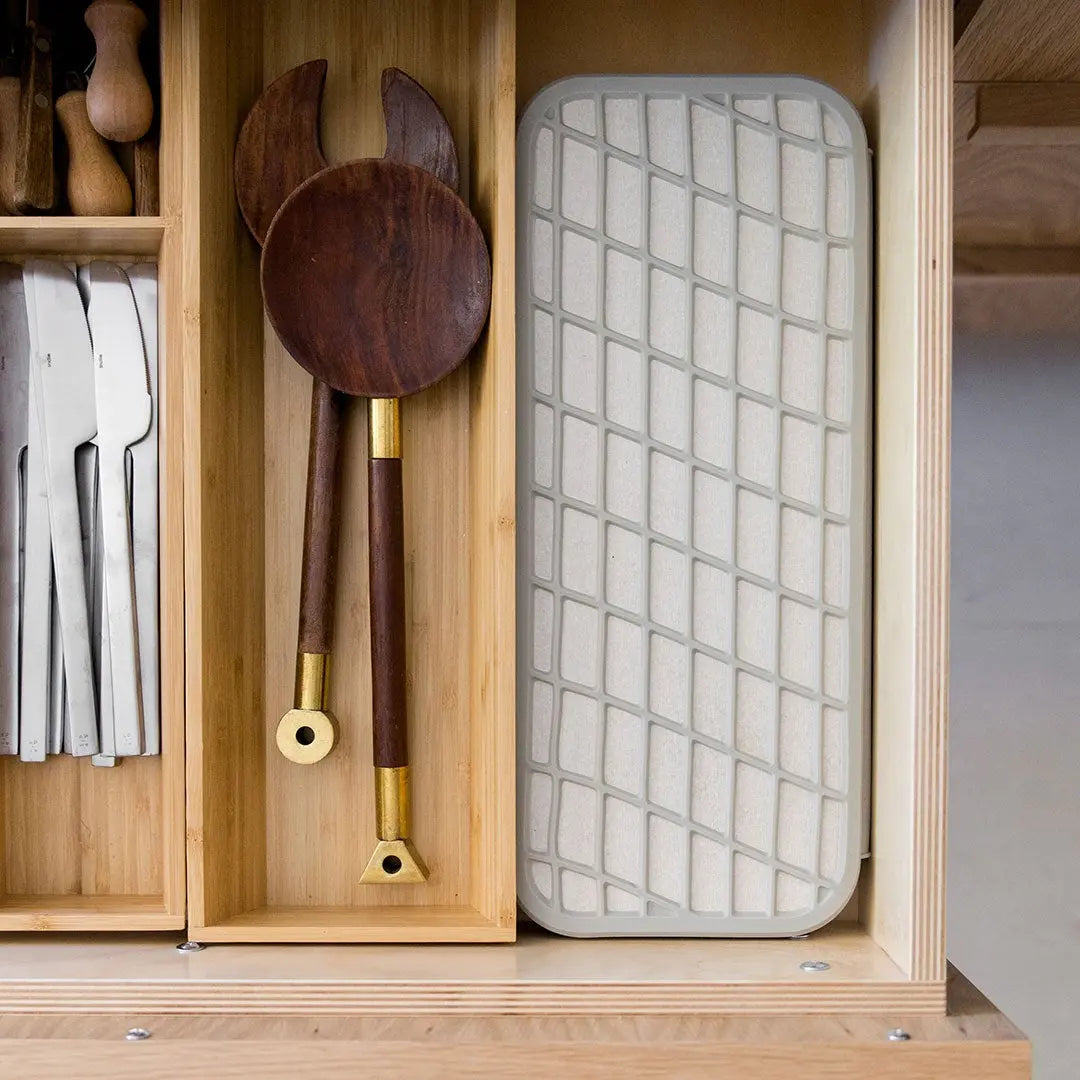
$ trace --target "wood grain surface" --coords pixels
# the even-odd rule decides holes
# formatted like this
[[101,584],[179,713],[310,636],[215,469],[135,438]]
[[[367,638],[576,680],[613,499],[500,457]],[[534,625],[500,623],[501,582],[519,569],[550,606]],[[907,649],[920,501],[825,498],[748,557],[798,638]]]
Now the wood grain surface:
[[406,674],[406,615],[402,473],[402,460],[396,457],[376,458],[372,457],[368,468],[371,649],[373,760],[375,767],[398,767],[408,765]]
[[40,24],[26,31],[24,48],[14,187],[17,212],[30,214],[52,209],[56,199],[53,152],[53,105],[52,28]]
[[273,218],[284,201],[299,185],[328,165],[321,149],[319,130],[320,107],[327,69],[326,59],[316,59],[290,69],[267,86],[249,111],[241,127],[234,155],[234,181],[236,196],[244,220],[256,240],[261,244]]
[[5,214],[13,214],[17,212],[15,201],[15,177],[18,141],[18,131],[21,93],[19,77],[15,75],[0,76],[0,210]]
[[133,182],[135,213],[140,216],[156,216],[160,211],[159,142],[155,134],[152,132],[135,143],[133,150]]
[[94,37],[96,56],[87,91],[87,108],[93,126],[104,138],[117,142],[132,142],[143,137],[150,128],[154,113],[152,94],[140,62],[138,50],[139,41],[148,24],[147,16],[134,0],[94,0],[86,10],[85,20]]
[[85,91],[74,90],[61,95],[55,103],[56,115],[64,134],[68,149],[68,158],[66,184],[67,199],[71,212],[79,216],[126,216],[132,212],[133,202],[132,190],[124,173],[109,147],[91,125],[87,112]]
[[340,391],[357,396],[398,397],[420,391],[446,376],[466,358],[486,321],[490,299],[490,268],[486,243],[474,216],[452,190],[421,168],[392,161],[368,159],[328,168],[299,186],[284,202],[265,237],[261,275],[267,314],[286,349],[306,369]]
[[451,129],[445,116],[434,100],[422,86],[400,69],[391,67],[384,70],[381,82],[384,117],[387,135],[384,157],[418,166],[433,174],[454,191],[458,189],[459,178],[458,156]]

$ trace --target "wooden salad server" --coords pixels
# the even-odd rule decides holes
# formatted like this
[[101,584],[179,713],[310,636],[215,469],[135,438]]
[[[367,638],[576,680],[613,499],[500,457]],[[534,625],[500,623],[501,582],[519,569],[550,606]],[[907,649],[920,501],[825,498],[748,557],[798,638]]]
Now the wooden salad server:
[[406,703],[403,502],[398,398],[430,386],[462,363],[478,339],[488,316],[491,282],[487,246],[477,221],[454,191],[423,168],[386,159],[367,159],[325,169],[300,186],[283,204],[266,235],[262,263],[262,288],[268,315],[284,346],[307,370],[344,393],[372,398],[369,473],[371,651],[373,708],[372,716],[378,841],[361,882],[423,882],[428,872],[410,840]]

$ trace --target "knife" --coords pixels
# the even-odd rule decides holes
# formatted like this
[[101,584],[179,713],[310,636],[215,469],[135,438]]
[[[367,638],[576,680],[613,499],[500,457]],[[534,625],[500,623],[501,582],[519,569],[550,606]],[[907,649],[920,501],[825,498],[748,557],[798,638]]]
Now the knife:
[[14,201],[18,212],[34,214],[51,209],[55,202],[53,143],[52,3],[48,0],[27,0],[25,41],[14,184]]
[[19,687],[19,637],[21,582],[21,552],[24,521],[23,476],[28,430],[29,345],[21,266],[4,262],[0,266],[0,438],[0,509],[4,514],[0,536],[0,678],[0,755],[18,753]]
[[89,326],[93,344],[99,480],[112,684],[116,756],[140,755],[143,749],[143,722],[139,665],[139,638],[136,623],[133,563],[127,471],[127,447],[146,436],[151,422],[151,404],[146,359],[139,320],[129,279],[117,264],[95,261],[90,268]]
[[158,379],[157,268],[153,263],[140,263],[129,266],[127,271],[140,321],[152,404],[149,430],[144,438],[130,447],[128,453],[132,468],[132,498],[134,570],[144,729],[144,753],[151,756],[160,753],[159,624],[158,529]]
[[[52,554],[47,491],[46,458],[34,378],[30,378],[28,388],[28,441],[25,459],[25,510],[21,639],[20,704],[20,758],[25,761],[44,761],[47,750],[52,676],[50,658],[52,654],[51,635],[53,617]],[[31,359],[37,353],[36,318],[33,313],[33,296],[26,288],[24,278],[26,316]]]
[[72,754],[87,757],[98,751],[96,707],[75,468],[75,448],[96,435],[93,360],[87,323],[75,277],[60,263],[32,259],[24,267],[24,283],[28,297],[28,316],[36,325],[31,370],[46,454],[49,515],[63,645],[66,696],[71,729]]

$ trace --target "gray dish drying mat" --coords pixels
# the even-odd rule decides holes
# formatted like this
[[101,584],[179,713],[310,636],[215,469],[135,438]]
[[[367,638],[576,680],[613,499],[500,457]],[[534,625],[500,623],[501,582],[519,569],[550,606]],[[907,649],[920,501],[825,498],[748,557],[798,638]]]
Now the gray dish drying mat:
[[816,928],[839,914],[856,886],[868,805],[870,528],[869,167],[865,130],[853,106],[826,85],[800,77],[577,77],[551,84],[531,102],[518,134],[518,891],[524,912],[550,930],[572,935],[790,936]]

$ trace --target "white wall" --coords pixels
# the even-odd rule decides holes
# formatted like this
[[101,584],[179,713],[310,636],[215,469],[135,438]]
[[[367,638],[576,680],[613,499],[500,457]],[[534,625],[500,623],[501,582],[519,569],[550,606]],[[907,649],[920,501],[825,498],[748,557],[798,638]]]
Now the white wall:
[[952,547],[952,617],[948,952],[951,960],[1032,1038],[1036,1080],[1073,1080],[1080,1075],[1080,340],[959,338],[954,343]]

